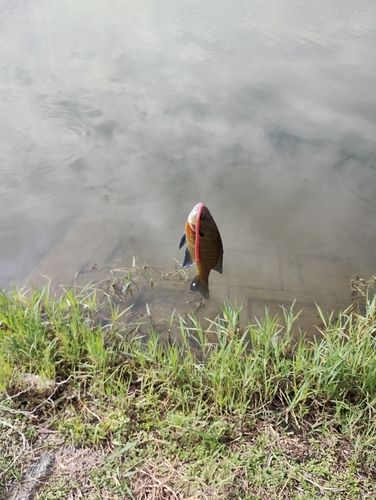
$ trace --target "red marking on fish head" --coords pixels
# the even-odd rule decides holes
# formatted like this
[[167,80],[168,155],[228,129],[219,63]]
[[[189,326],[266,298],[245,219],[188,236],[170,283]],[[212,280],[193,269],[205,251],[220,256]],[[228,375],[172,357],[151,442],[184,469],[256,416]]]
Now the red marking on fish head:
[[201,216],[204,205],[203,203],[199,203],[195,208],[198,207],[196,219],[195,232],[196,232],[195,243],[195,260],[196,262],[200,262],[200,226]]

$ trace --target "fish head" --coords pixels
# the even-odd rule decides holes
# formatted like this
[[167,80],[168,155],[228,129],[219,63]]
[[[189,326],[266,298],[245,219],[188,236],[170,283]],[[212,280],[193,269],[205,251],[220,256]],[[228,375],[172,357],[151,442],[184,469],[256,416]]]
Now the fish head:
[[190,213],[187,222],[194,233],[196,230],[197,221],[200,220],[203,209],[207,207],[201,202],[195,205],[195,206]]

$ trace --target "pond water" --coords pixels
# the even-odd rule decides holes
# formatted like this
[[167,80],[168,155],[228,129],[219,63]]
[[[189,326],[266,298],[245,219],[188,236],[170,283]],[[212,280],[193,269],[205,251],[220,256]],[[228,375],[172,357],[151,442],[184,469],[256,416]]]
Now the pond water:
[[[210,304],[217,306],[226,298],[242,303],[247,316],[261,313],[264,306],[290,305],[294,298],[312,315],[317,302],[329,309],[344,307],[350,302],[350,276],[370,277],[376,270],[376,57],[376,2],[340,0],[309,2],[297,0],[213,1],[132,0],[90,1],[3,1],[0,5],[0,287],[17,280],[72,282],[76,273],[98,266],[111,265],[117,258],[130,266],[133,256],[162,272],[172,270],[184,259],[178,245],[188,213],[199,200],[206,203],[218,224],[224,244],[224,274],[210,273]],[[179,286],[165,279],[160,297],[160,317],[192,296],[187,282]]]

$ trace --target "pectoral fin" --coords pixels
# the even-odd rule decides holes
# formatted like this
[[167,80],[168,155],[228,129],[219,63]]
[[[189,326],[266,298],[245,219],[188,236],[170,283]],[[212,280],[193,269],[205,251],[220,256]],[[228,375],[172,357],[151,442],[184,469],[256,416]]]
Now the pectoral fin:
[[188,267],[192,265],[194,263],[189,251],[188,246],[186,249],[184,261],[182,265],[182,267],[183,269]]
[[180,241],[179,245],[179,249],[181,249],[181,248],[186,242],[186,234],[184,233],[181,238]]

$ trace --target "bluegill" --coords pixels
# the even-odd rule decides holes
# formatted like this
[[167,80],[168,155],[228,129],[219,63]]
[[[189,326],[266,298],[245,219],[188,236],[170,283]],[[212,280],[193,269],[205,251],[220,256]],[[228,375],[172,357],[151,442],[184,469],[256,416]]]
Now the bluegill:
[[190,286],[190,291],[199,291],[205,298],[209,298],[209,291],[208,280],[210,272],[213,269],[221,273],[223,269],[223,247],[220,234],[216,224],[209,210],[204,204],[199,202],[190,213],[186,222],[185,231],[180,241],[179,249],[187,242],[187,247],[182,268],[186,268],[195,263],[197,269],[197,273]]

